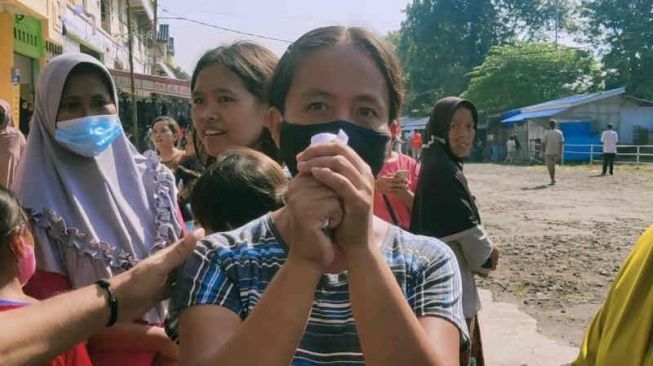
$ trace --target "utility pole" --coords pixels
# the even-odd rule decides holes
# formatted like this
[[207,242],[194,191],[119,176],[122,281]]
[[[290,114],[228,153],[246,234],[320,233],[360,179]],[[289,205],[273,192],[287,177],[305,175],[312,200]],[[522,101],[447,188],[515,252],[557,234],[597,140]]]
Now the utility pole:
[[133,42],[132,15],[131,7],[128,3],[127,8],[127,17],[129,52],[130,77],[131,89],[131,96],[132,106],[131,110],[132,128],[133,128],[132,132],[134,140],[135,146],[140,150],[140,144],[138,124],[137,103],[135,84],[134,67]]
[[159,48],[158,39],[158,0],[153,0],[154,12],[154,23],[153,40],[152,44],[153,46],[152,50],[153,54],[153,74],[158,76],[158,66],[157,61]]
[[560,19],[559,12],[559,0],[556,0],[556,11],[555,30],[555,44],[556,50],[558,46],[559,28]]

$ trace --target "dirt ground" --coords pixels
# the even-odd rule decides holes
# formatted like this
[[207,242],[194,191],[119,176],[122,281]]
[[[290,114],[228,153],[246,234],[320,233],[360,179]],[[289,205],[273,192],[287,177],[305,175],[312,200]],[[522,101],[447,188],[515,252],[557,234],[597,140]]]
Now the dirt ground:
[[616,166],[614,176],[600,177],[600,166],[564,166],[557,169],[557,184],[552,187],[546,185],[549,181],[545,166],[511,166],[488,164],[469,164],[464,168],[472,193],[476,196],[484,225],[501,252],[499,268],[490,278],[479,280],[479,287],[491,290],[497,301],[517,303],[523,311],[538,319],[538,329],[544,334],[568,344],[579,347],[584,330],[602,303],[613,279],[636,240],[653,221],[653,166],[631,167]]

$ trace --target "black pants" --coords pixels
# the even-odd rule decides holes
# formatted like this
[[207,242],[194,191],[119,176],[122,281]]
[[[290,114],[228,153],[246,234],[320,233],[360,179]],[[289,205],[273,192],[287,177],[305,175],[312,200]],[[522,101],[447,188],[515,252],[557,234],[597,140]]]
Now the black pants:
[[605,175],[609,166],[609,172],[611,176],[613,173],[613,168],[616,155],[615,153],[604,153],[603,156],[603,163],[602,174]]

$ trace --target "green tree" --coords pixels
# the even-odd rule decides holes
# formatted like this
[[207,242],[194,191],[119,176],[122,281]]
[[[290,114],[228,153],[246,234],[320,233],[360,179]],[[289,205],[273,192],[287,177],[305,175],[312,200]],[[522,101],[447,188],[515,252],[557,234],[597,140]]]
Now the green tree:
[[493,114],[569,95],[597,90],[601,85],[601,69],[596,60],[587,52],[565,47],[542,43],[520,43],[520,44],[493,47],[484,62],[469,74],[470,78],[469,88],[463,93],[463,97],[472,100],[484,113]]
[[581,15],[586,21],[586,26],[582,29],[586,38],[599,49],[608,46],[603,55],[603,63],[607,72],[606,87],[615,87],[626,86],[628,91],[638,97],[653,100],[653,1],[649,0],[611,1],[603,0],[583,0]]
[[472,68],[480,63],[492,45],[497,41],[496,26],[498,18],[491,0],[415,0],[406,7],[406,19],[402,24],[398,48],[400,58],[404,67],[408,85],[407,110],[427,110],[435,98],[452,94],[456,95],[465,90],[467,82],[467,74]]
[[395,51],[397,50],[401,41],[401,31],[399,30],[389,31],[385,38],[394,48],[395,46]]
[[561,30],[573,29],[575,25],[573,21],[572,3],[574,0],[494,0],[493,2],[500,18],[501,23],[504,28],[500,31],[503,37],[504,43],[510,43],[517,40],[528,41],[541,41],[549,39],[555,31],[556,23]]
[[[512,43],[519,39],[541,39],[552,27],[555,22],[556,0],[413,0],[405,9],[406,17],[399,32],[391,32],[387,37],[396,47],[407,77],[408,89],[406,109],[408,113],[429,113],[433,100],[448,95],[458,95],[467,88],[469,80],[468,73],[481,63],[492,46]],[[562,20],[566,19],[569,12],[563,1],[558,11]]]

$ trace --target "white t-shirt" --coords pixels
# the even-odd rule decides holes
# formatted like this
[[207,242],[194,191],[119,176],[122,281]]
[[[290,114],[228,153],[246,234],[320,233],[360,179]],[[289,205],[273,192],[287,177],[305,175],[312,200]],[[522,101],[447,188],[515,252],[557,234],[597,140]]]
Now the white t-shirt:
[[543,140],[543,144],[545,144],[545,155],[561,155],[562,146],[564,143],[564,137],[562,132],[558,129],[551,129],[546,132]]
[[602,133],[601,140],[603,144],[603,153],[617,153],[618,135],[617,131],[611,130],[607,130]]
[[510,152],[515,152],[516,150],[516,142],[513,140],[508,140],[506,144],[507,151]]

